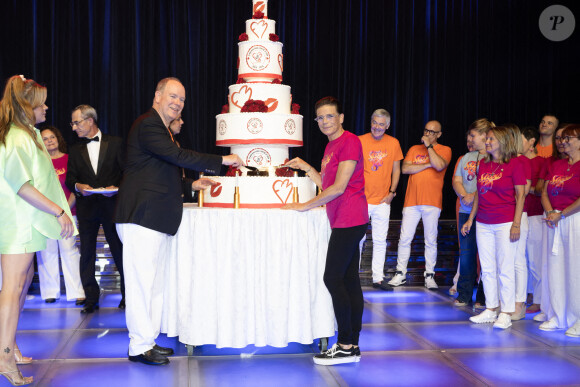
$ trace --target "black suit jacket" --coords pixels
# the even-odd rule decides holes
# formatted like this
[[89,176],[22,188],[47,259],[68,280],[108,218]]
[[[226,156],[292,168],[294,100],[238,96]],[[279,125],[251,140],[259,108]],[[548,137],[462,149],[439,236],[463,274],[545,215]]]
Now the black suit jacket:
[[116,210],[114,219],[115,223],[133,223],[156,231],[174,235],[177,231],[181,222],[183,209],[182,194],[182,179],[180,167],[201,171],[212,174],[219,172],[222,161],[221,156],[200,153],[178,147],[172,140],[168,130],[156,110],[152,109],[135,120],[129,133],[127,143],[127,160],[119,192]]
[[119,137],[102,134],[96,175],[91,165],[86,143],[78,143],[72,146],[70,150],[67,168],[66,184],[70,191],[74,193],[77,197],[77,207],[78,211],[84,214],[89,214],[95,211],[99,211],[99,205],[105,204],[113,206],[116,200],[116,196],[108,197],[96,194],[87,196],[82,196],[75,188],[75,183],[87,184],[95,188],[111,186],[119,186],[121,181],[124,158],[124,145],[123,140]]

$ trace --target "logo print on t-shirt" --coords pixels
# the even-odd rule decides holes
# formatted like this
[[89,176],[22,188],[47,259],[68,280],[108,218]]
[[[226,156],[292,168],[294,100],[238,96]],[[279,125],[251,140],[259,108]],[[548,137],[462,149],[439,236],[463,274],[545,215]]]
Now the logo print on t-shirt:
[[548,189],[551,196],[558,196],[561,191],[563,190],[564,184],[566,181],[570,180],[573,176],[574,175],[566,176],[558,175],[554,175],[550,181],[548,183]]
[[501,173],[498,174],[494,173],[483,173],[479,179],[480,184],[481,182],[481,187],[479,193],[484,194],[491,190],[493,186],[493,182],[500,179],[501,178],[503,174]]
[[331,160],[333,156],[333,153],[330,153],[324,157],[321,163],[321,176],[324,176],[326,167],[327,165]]
[[57,176],[58,176],[62,175],[66,173],[66,168],[58,168],[60,169],[55,169]]
[[420,154],[418,155],[416,155],[412,163],[415,164],[424,164],[429,162],[429,157],[428,155]]
[[371,165],[371,170],[373,171],[377,171],[383,164],[383,159],[387,157],[387,153],[386,152],[378,151],[370,151],[368,160],[370,161]]
[[477,173],[476,171],[477,169],[477,164],[479,164],[475,161],[471,161],[467,162],[464,168],[464,169],[467,173],[467,177],[465,178],[469,181],[471,181],[476,177]]

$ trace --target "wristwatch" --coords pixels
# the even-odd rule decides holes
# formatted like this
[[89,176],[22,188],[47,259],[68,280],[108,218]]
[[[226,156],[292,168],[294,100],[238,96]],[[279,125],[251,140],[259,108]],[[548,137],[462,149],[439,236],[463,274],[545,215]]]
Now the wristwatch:
[[433,144],[430,144],[430,145],[426,147],[428,149],[433,148]]

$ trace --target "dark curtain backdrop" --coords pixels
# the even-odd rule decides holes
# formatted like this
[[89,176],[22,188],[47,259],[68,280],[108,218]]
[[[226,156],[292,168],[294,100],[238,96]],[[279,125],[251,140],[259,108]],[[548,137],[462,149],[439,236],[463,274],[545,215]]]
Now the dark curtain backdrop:
[[[454,218],[455,196],[451,187],[452,170],[457,157],[465,152],[465,129],[476,118],[486,117],[498,123],[513,122],[521,126],[537,125],[544,112],[555,112],[565,121],[580,122],[579,71],[579,27],[565,42],[551,42],[542,36],[538,27],[539,15],[552,1],[510,0],[441,0],[423,1],[401,0],[270,0],[269,17],[277,21],[276,29],[284,48],[284,84],[292,85],[293,101],[300,104],[304,122],[304,147],[291,150],[291,155],[301,157],[319,168],[326,140],[313,120],[313,105],[321,96],[336,95],[344,104],[346,129],[358,134],[368,131],[370,115],[375,108],[384,107],[392,113],[391,134],[399,139],[404,152],[419,142],[425,121],[436,118],[444,125],[440,143],[453,147],[454,156],[446,177],[443,218]],[[180,140],[182,145],[199,151],[225,154],[229,149],[215,147],[215,117],[227,101],[228,85],[235,83],[238,34],[245,32],[245,20],[251,18],[251,0],[168,0],[164,1],[118,0],[3,0],[0,12],[1,53],[0,58],[0,77],[3,81],[13,74],[22,74],[47,85],[49,93],[47,122],[60,127],[69,143],[77,140],[69,125],[71,108],[83,103],[93,104],[99,115],[99,126],[106,133],[125,136],[135,118],[151,106],[156,81],[167,76],[177,76],[186,86],[187,98],[183,115],[185,123]],[[406,179],[404,178],[391,216],[400,219]],[[577,1],[558,1],[580,18],[580,7]]]

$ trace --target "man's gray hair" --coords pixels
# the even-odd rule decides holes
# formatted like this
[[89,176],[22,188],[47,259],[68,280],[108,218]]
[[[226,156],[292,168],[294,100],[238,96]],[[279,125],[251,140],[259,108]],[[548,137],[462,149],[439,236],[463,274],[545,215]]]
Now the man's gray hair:
[[390,122],[391,117],[389,112],[386,110],[381,108],[375,110],[372,115],[371,118],[376,116],[381,117],[386,117],[387,121]]
[[174,77],[166,77],[158,82],[155,92],[156,91],[162,92],[169,81],[175,81],[180,83],[181,85],[181,81],[178,78]]
[[85,104],[81,105],[80,105],[73,109],[71,113],[77,110],[81,110],[81,116],[85,119],[92,118],[95,124],[97,124],[98,117],[96,111],[92,106]]

